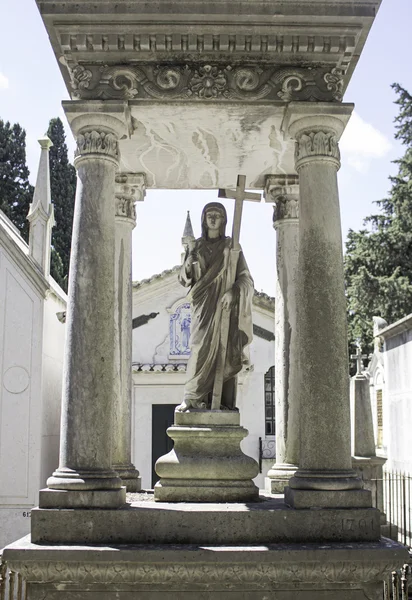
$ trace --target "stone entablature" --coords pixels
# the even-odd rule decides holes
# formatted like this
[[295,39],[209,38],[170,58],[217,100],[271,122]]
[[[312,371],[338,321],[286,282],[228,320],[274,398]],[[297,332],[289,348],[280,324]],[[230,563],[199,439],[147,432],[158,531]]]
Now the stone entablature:
[[175,61],[199,62],[203,64],[230,59],[232,65],[238,63],[272,64],[281,67],[287,66],[326,67],[329,72],[336,67],[344,73],[343,90],[347,87],[381,0],[365,0],[349,3],[344,0],[329,0],[321,3],[296,0],[266,2],[260,1],[237,3],[235,18],[230,2],[209,2],[207,18],[202,4],[186,0],[180,1],[177,16],[175,1],[165,0],[160,5],[142,0],[127,3],[103,2],[66,3],[37,0],[39,8],[68,88],[71,92],[71,76],[79,65],[94,64],[99,66],[146,62],[157,63]]

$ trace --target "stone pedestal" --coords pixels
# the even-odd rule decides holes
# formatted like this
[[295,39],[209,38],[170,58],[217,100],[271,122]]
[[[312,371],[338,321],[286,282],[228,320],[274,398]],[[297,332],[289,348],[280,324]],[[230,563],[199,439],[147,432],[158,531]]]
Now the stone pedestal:
[[299,374],[301,402],[300,411],[300,447],[299,468],[289,483],[286,501],[296,508],[324,506],[336,507],[353,506],[364,506],[365,497],[371,493],[361,489],[362,483],[351,466],[349,386],[346,315],[337,171],[340,165],[338,141],[354,107],[348,104],[330,105],[319,103],[315,105],[290,103],[285,117],[284,128],[296,141],[295,161],[300,184],[299,229],[298,326],[299,344]]
[[383,536],[397,540],[397,526],[387,524],[383,501],[383,467],[386,462],[386,458],[376,456],[370,395],[369,379],[363,371],[362,359],[367,357],[362,355],[360,349],[350,358],[356,358],[358,363],[357,374],[351,378],[350,393],[351,402],[352,448],[352,466],[362,480],[365,489],[370,490],[372,497],[372,504],[381,512],[381,531]]
[[240,426],[240,414],[236,411],[193,410],[183,413],[175,412],[175,424],[166,431],[175,443],[172,451],[158,459],[155,468],[160,479],[155,486],[155,497],[156,501],[179,502],[248,502],[258,499],[258,489],[252,480],[260,472],[256,461],[242,452],[239,442],[249,434],[246,429]]
[[73,235],[68,296],[67,327],[64,368],[59,469],[46,481],[49,489],[42,492],[40,502],[43,507],[115,507],[125,503],[125,490],[119,477],[112,468],[113,369],[114,363],[114,282],[115,226],[114,213],[115,175],[119,162],[118,137],[124,133],[124,125],[116,118],[101,114],[90,114],[79,116],[68,114],[72,129],[78,139],[75,163],[78,176],[73,227]]
[[381,600],[383,596],[383,583],[394,569],[398,568],[407,561],[408,554],[405,548],[395,542],[353,543],[348,546],[332,543],[325,546],[320,544],[300,545],[292,544],[252,545],[229,547],[186,545],[177,546],[145,545],[130,547],[111,545],[107,547],[86,546],[76,547],[37,546],[24,538],[4,550],[4,557],[11,569],[22,574],[27,583],[27,600],[111,600],[115,598],[122,600],[142,599],[153,600],[290,600]]
[[139,472],[131,462],[131,413],[132,391],[132,232],[136,222],[135,202],[144,200],[144,178],[143,174],[121,173],[116,176],[115,221],[115,352],[114,385],[113,442],[113,469],[117,472],[128,492],[135,492],[141,489],[141,479]]
[[276,462],[268,472],[265,482],[265,489],[271,493],[282,493],[289,480],[296,471],[299,458],[299,391],[297,358],[298,352],[297,329],[297,313],[296,292],[299,244],[299,194],[298,177],[294,175],[272,175],[267,178],[265,190],[265,199],[274,203],[273,225],[276,231],[276,299],[275,340],[275,355],[276,359],[275,374],[276,424]]

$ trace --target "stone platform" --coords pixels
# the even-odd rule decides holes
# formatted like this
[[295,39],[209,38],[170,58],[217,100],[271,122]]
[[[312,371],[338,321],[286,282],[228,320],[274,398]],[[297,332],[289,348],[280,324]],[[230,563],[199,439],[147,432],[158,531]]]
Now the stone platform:
[[374,508],[322,509],[295,510],[285,505],[282,497],[260,495],[259,502],[226,504],[170,503],[154,502],[153,495],[147,494],[146,499],[126,505],[118,510],[105,509],[32,509],[32,542],[37,543],[84,544],[151,544],[185,544],[230,545],[313,542],[349,542],[378,541],[380,537],[380,512]]
[[112,600],[162,600],[271,600],[382,600],[383,584],[393,570],[406,561],[408,552],[399,544],[386,540],[374,543],[330,544],[292,544],[233,546],[182,545],[90,546],[43,546],[32,544],[28,536],[4,549],[4,558],[11,569],[21,573],[27,583],[28,600]]

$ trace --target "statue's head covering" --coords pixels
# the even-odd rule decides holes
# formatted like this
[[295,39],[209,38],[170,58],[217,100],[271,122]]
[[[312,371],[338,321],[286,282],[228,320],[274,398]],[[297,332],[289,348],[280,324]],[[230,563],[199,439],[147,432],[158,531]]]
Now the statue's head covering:
[[219,202],[209,202],[204,208],[202,212],[201,223],[202,236],[204,239],[208,239],[207,233],[208,231],[206,221],[206,214],[211,210],[218,211],[222,214],[223,218],[219,233],[221,238],[225,238],[225,232],[227,221],[227,214],[224,205]]

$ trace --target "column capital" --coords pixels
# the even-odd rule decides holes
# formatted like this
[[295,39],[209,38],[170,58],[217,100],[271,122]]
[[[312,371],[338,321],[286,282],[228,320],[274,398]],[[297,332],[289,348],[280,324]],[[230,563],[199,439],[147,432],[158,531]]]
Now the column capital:
[[116,199],[115,212],[116,221],[129,223],[134,227],[136,223],[136,217],[135,202],[139,201],[143,201],[146,193],[145,186],[145,175],[140,173],[117,173],[115,181],[115,195]]
[[265,201],[274,203],[273,224],[275,228],[279,225],[286,223],[297,223],[299,218],[299,177],[295,174],[289,175],[267,175],[264,193]]
[[69,123],[77,143],[75,154],[75,165],[81,160],[88,158],[104,158],[112,160],[118,164],[120,158],[118,141],[125,133],[125,125],[123,121],[111,115],[103,113],[85,113],[76,115],[72,113],[68,114]]
[[340,153],[338,143],[354,108],[354,104],[308,103],[299,103],[295,102],[288,105],[282,125],[282,129],[286,137],[291,137],[296,140],[295,161],[297,171],[307,162],[318,161],[326,161],[332,163],[338,170],[340,166]]

